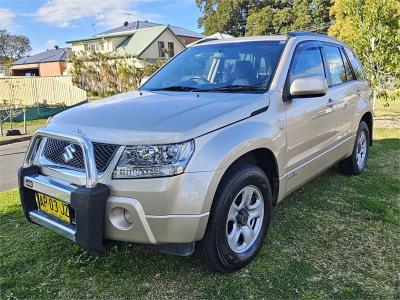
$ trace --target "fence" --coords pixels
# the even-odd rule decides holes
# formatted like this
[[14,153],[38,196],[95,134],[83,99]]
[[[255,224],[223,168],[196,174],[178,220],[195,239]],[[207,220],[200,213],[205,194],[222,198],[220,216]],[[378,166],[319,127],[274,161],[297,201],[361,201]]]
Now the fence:
[[71,106],[83,101],[87,100],[87,96],[86,91],[77,87],[73,86],[71,76],[40,77],[22,76],[15,76],[11,77],[0,77],[0,105],[8,105],[24,107],[30,107],[38,104],[55,105]]

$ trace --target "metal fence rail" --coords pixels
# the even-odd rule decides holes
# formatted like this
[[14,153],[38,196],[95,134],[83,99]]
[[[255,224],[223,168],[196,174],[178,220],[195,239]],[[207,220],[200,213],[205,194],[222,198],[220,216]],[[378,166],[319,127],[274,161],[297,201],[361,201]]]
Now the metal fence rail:
[[32,76],[34,77],[28,76],[21,77],[17,76],[11,77],[0,77],[0,105],[4,104],[23,107],[33,106],[39,104],[71,106],[83,101],[87,100],[87,96],[86,91],[73,85],[71,76],[42,77]]

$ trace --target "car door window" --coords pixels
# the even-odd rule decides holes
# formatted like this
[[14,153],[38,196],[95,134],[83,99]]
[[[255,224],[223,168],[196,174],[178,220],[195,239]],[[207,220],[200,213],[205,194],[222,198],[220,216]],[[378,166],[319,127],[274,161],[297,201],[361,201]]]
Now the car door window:
[[340,49],[340,50],[344,64],[346,75],[346,80],[349,81],[356,80],[356,79],[353,73],[349,62],[343,50],[344,49]]
[[338,47],[336,46],[324,45],[324,50],[330,75],[331,81],[331,85],[335,85],[340,84],[346,81],[346,74],[344,65],[340,51]]
[[356,77],[356,79],[361,81],[365,79],[365,76],[362,68],[360,63],[354,54],[350,49],[346,48],[345,47],[345,51],[349,60]]
[[307,43],[299,45],[296,49],[293,60],[290,73],[290,84],[297,78],[314,76],[325,77],[325,73],[324,68],[322,56],[320,50],[320,48],[316,46],[314,47],[307,45]]

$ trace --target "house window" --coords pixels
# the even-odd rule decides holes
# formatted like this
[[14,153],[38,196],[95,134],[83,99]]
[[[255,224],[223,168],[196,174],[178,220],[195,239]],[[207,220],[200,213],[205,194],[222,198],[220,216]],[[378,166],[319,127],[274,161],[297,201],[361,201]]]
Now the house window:
[[92,43],[93,44],[91,44],[87,43],[89,44],[84,44],[84,48],[85,52],[92,52],[96,51],[96,45]]
[[97,50],[99,51],[103,51],[104,49],[104,42],[99,42]]
[[173,57],[174,55],[174,43],[172,42],[168,42],[168,51],[169,57]]
[[163,58],[165,57],[165,53],[164,51],[165,45],[163,41],[158,41],[158,47],[159,57]]

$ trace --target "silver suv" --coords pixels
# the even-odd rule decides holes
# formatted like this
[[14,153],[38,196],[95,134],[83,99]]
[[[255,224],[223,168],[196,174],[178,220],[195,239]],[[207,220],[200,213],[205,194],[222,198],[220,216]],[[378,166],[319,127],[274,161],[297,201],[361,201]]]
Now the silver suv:
[[102,251],[110,241],[124,241],[152,245],[167,253],[190,255],[195,249],[215,269],[220,272],[237,270],[250,262],[260,249],[271,219],[272,207],[290,193],[337,162],[345,174],[359,175],[366,167],[369,147],[372,143],[373,116],[370,102],[371,90],[357,58],[346,44],[323,35],[295,32],[287,35],[254,37],[208,41],[190,47],[171,60],[137,90],[73,108],[54,117],[46,128],[37,131],[32,140],[23,165],[19,172],[21,201],[27,220],[63,235],[87,250]]

